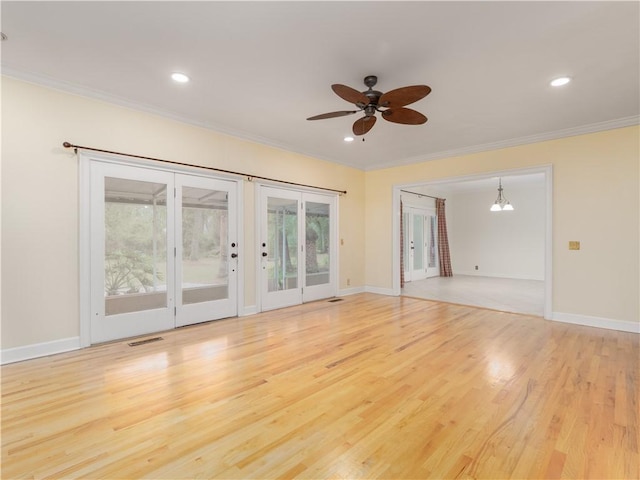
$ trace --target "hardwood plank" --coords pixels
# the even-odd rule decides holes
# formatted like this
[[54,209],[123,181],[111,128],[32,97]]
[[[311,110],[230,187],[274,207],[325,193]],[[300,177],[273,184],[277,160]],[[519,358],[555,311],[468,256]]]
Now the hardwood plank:
[[544,321],[534,317],[408,298],[359,294],[334,303],[318,302],[252,316],[218,321],[161,333],[163,340],[131,348],[123,341],[2,367],[2,478],[634,478],[638,478],[638,335]]

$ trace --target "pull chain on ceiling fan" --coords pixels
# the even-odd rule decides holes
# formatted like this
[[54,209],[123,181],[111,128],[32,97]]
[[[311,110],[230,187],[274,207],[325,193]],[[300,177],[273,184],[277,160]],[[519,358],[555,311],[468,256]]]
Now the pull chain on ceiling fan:
[[364,111],[364,116],[355,121],[352,128],[354,135],[363,135],[370,131],[375,124],[377,119],[375,113],[379,111],[384,119],[394,123],[410,125],[419,125],[427,122],[427,117],[415,110],[404,107],[425,97],[431,92],[431,87],[424,85],[419,85],[403,87],[384,93],[373,89],[377,82],[377,76],[369,75],[363,80],[368,90],[360,92],[350,87],[335,83],[331,87],[336,94],[344,100],[355,105],[359,110],[346,110],[327,113],[310,117],[306,120],[318,120],[345,116]]

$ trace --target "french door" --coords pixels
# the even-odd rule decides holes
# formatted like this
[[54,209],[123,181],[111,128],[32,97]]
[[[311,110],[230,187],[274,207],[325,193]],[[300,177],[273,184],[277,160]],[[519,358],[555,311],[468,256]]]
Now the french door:
[[170,329],[180,326],[237,315],[237,240],[236,183],[228,181],[106,162],[92,161],[90,165],[90,187],[91,207],[90,234],[91,306],[90,341],[96,343]]
[[236,197],[235,183],[203,177],[176,175],[176,227],[177,245],[175,258],[177,295],[176,296],[176,326],[180,326],[237,315],[237,291],[238,259]]
[[435,210],[426,208],[406,207],[403,212],[404,246],[404,275],[406,281],[414,281],[439,275],[439,268],[437,246],[437,219]]
[[337,274],[336,205],[335,196],[314,194],[265,186],[260,186],[260,217],[259,274],[261,310],[269,310],[334,296],[337,291]]

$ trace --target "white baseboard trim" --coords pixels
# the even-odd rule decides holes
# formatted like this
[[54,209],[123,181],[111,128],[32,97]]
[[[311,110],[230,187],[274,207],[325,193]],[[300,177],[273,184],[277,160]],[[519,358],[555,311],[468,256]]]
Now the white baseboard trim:
[[494,278],[508,279],[521,280],[529,280],[544,281],[544,277],[529,276],[525,275],[518,276],[503,274],[498,274],[476,271],[458,271],[454,270],[454,275],[474,276]]
[[259,313],[257,305],[251,305],[249,306],[244,306],[241,312],[240,311],[238,317],[242,317],[252,315]]
[[365,286],[365,287],[364,291],[368,293],[381,294],[379,295],[395,296],[392,288],[377,287],[371,286]]
[[337,296],[340,297],[362,293],[366,292],[364,287],[350,287],[352,288],[341,289],[338,291]]
[[640,323],[636,323],[627,321],[609,319],[605,318],[576,314],[553,312],[551,318],[552,321],[556,321],[566,323],[576,324],[585,326],[615,330],[633,333],[640,333]]
[[81,349],[80,337],[71,337],[64,339],[12,348],[1,350],[1,356],[0,363],[5,364],[17,362],[36,358],[50,355]]

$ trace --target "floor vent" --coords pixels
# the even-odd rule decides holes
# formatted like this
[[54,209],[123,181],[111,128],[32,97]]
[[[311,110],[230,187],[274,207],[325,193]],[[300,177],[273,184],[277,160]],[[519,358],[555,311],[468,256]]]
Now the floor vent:
[[341,298],[335,298],[328,301],[330,303],[338,302],[344,300]]
[[152,337],[154,338],[150,338],[129,343],[127,344],[130,346],[137,346],[162,340],[164,339],[161,337]]

